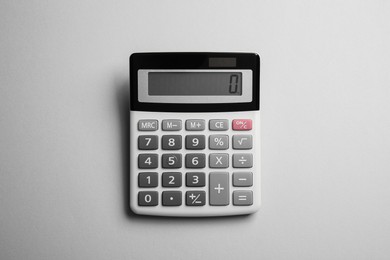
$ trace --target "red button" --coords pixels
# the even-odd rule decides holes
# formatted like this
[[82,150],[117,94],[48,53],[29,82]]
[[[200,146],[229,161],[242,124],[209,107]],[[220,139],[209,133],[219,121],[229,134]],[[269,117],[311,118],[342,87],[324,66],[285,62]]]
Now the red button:
[[252,128],[252,120],[250,119],[237,119],[233,120],[233,127],[232,125],[233,130],[244,131],[253,129]]

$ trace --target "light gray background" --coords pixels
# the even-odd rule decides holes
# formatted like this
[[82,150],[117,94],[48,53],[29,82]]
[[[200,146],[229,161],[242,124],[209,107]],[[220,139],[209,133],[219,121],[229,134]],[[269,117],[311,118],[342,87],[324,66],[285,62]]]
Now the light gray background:
[[[390,255],[390,101],[390,3],[386,1],[129,1],[22,1],[1,0],[0,8],[0,259],[389,259]],[[128,55],[142,51],[255,51],[262,56],[261,86],[263,206],[257,214],[246,217],[203,219],[148,218],[129,215],[127,206],[128,136]]]

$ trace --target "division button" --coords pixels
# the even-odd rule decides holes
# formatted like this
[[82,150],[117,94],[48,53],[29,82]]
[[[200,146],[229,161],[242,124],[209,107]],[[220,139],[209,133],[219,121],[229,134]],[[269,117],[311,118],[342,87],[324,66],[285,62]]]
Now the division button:
[[213,131],[223,131],[228,130],[229,126],[228,120],[226,119],[213,119],[209,121],[209,129]]
[[180,191],[166,191],[162,192],[162,205],[165,206],[180,206],[182,203],[182,192]]
[[157,206],[158,204],[158,192],[156,191],[142,191],[138,193],[138,205],[141,206]]
[[205,120],[201,119],[188,119],[190,120],[186,120],[186,130],[191,131],[200,131],[205,130]]
[[249,206],[253,204],[253,192],[251,191],[234,191],[233,194],[233,205],[238,206]]
[[204,206],[205,204],[205,191],[189,191],[187,192],[186,193],[186,205],[189,206]]
[[178,131],[182,129],[182,121],[180,120],[174,119],[171,119],[167,120],[163,120],[162,123],[162,130],[165,131]]
[[238,187],[249,187],[253,185],[253,176],[252,172],[234,172],[233,175],[233,186]]
[[248,153],[243,153],[241,154],[233,154],[233,168],[251,168],[253,165],[253,155]]
[[210,201],[210,205],[215,206],[219,206],[228,205],[229,203],[229,173],[227,172],[211,172],[209,175],[209,187]]
[[141,131],[156,131],[158,128],[158,121],[156,120],[139,120],[138,125],[138,130]]

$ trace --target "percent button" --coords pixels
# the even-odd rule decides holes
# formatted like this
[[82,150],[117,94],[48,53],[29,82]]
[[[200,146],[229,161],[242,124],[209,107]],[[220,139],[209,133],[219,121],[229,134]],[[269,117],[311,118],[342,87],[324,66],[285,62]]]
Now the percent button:
[[229,140],[228,135],[210,135],[209,140],[209,149],[214,150],[225,150],[229,148]]

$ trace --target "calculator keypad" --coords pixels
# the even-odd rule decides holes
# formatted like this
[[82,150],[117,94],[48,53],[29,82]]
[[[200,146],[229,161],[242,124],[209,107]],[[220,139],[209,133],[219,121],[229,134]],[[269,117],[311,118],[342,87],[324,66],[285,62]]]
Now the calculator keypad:
[[[235,206],[248,206],[253,205],[253,153],[252,119],[237,119],[231,120],[218,118],[209,120],[199,119],[189,119],[185,120],[171,119],[158,120],[152,119],[138,120],[138,129],[140,133],[137,138],[138,144],[138,188],[138,206],[190,207],[207,205],[211,206],[222,207],[230,205]],[[149,171],[143,169],[155,169]]]

